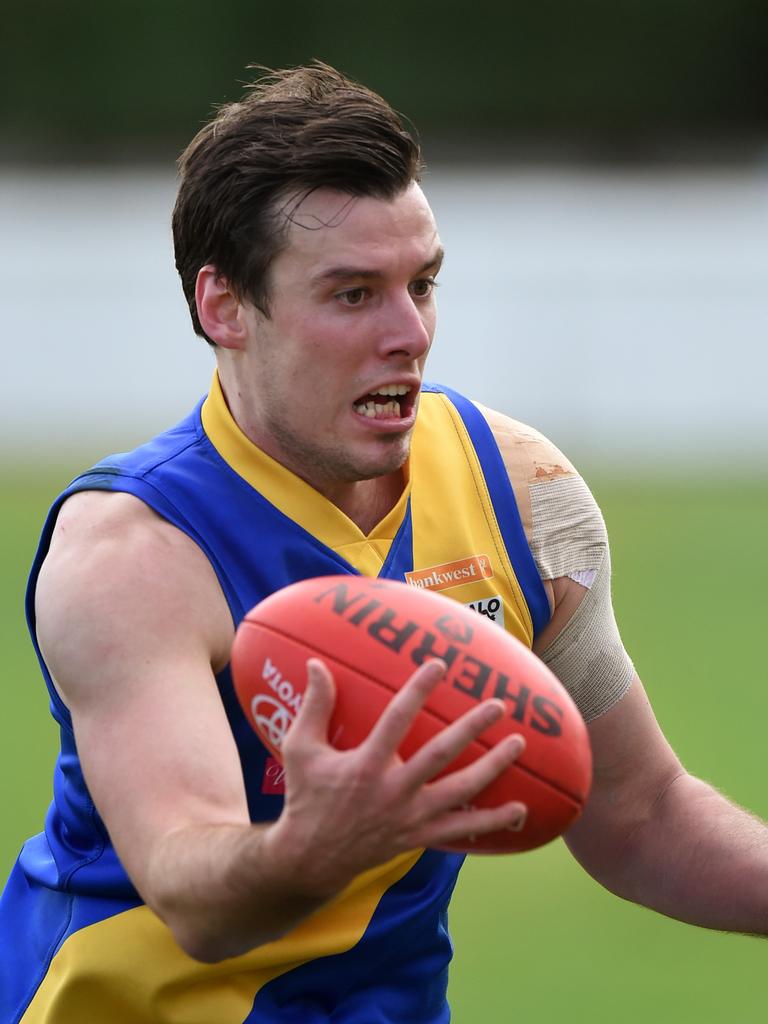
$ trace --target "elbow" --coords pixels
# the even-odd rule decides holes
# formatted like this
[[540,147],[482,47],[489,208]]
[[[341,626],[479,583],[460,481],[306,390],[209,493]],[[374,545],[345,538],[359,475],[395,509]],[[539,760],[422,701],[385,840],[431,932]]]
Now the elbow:
[[648,890],[657,888],[664,873],[665,856],[671,836],[676,834],[675,824],[680,804],[679,790],[683,790],[683,806],[689,798],[690,783],[698,784],[681,768],[661,787],[642,801],[625,801],[619,805],[613,801],[598,801],[588,804],[584,815],[569,831],[565,837],[569,849],[581,866],[602,886],[621,898],[648,906]]
[[212,965],[246,952],[248,948],[239,943],[233,942],[231,938],[206,928],[202,928],[188,922],[176,922],[168,925],[177,944],[186,955],[197,962]]
[[199,921],[177,919],[166,922],[177,944],[186,955],[197,962],[210,965],[245,954],[253,949],[281,938],[285,931],[269,933],[264,929],[255,930],[249,929],[246,935],[231,927],[212,928],[209,923],[203,924]]
[[184,953],[192,959],[200,963],[211,965],[219,963],[233,956],[238,955],[238,950],[230,951],[227,944],[212,936],[201,934],[195,934],[193,930],[172,929],[175,940]]
[[145,902],[170,933],[177,946],[190,958],[201,963],[210,964],[218,963],[237,953],[230,953],[222,928],[213,928],[211,920],[189,912],[188,908],[179,906],[176,900],[160,897],[159,893],[154,893],[148,899],[145,893]]
[[190,958],[201,963],[210,964],[218,963],[237,953],[230,953],[228,946],[221,932],[210,927],[210,923],[203,923],[190,916],[168,908],[155,905],[153,910],[170,932],[178,947]]

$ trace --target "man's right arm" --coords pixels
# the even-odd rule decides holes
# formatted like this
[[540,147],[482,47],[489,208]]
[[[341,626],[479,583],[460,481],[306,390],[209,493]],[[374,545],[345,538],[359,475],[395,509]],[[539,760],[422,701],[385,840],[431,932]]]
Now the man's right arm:
[[64,505],[36,588],[37,637],[58,690],[71,712],[78,751],[88,787],[129,876],[145,902],[165,921],[184,950],[198,959],[216,961],[280,937],[337,894],[358,874],[411,849],[449,843],[464,836],[516,825],[524,809],[518,803],[491,810],[458,810],[518,755],[522,742],[512,737],[465,770],[431,781],[457,754],[504,711],[499,702],[489,701],[451,725],[405,764],[395,753],[423,701],[442,676],[439,664],[422,666],[391,704],[364,745],[342,753],[328,745],[327,728],[334,701],[334,684],[324,664],[313,661],[306,700],[285,742],[286,802],[279,820],[265,825],[250,824],[240,761],[214,677],[228,662],[234,625],[211,564],[193,541],[130,495],[91,492],[73,496]]

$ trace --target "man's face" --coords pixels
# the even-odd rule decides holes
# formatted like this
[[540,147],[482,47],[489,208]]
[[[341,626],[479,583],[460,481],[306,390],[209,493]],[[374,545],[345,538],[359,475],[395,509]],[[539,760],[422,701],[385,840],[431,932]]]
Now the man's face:
[[269,318],[248,304],[244,310],[249,342],[241,357],[246,376],[240,409],[241,426],[260,447],[328,496],[340,485],[393,473],[407,460],[424,363],[434,335],[436,315],[433,279],[440,266],[442,252],[433,215],[420,188],[414,184],[392,200],[357,198],[332,190],[315,191],[292,210],[287,245],[271,267]]

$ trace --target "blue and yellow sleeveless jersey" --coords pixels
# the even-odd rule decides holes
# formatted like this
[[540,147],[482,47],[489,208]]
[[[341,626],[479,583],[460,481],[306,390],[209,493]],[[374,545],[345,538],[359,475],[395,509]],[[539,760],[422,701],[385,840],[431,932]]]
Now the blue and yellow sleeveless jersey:
[[[218,964],[200,964],[182,952],[165,925],[139,898],[121,864],[84,783],[68,711],[57,694],[38,650],[62,742],[54,777],[54,797],[43,832],[25,843],[0,904],[0,1024],[317,1024],[331,1020],[336,1024],[437,1024],[450,1018],[446,1001],[447,967],[452,952],[445,913],[462,857],[429,849],[408,853],[355,879],[334,901],[283,938]],[[53,505],[29,581],[27,611],[34,641],[34,586],[61,503],[75,491],[95,489],[131,492],[195,540],[214,567],[236,624],[257,601],[291,581],[319,575],[353,573],[392,578],[435,589],[494,618],[528,645],[549,617],[547,599],[527,544],[502,460],[485,420],[470,402],[449,390],[426,385],[422,395],[404,492],[397,506],[366,536],[330,502],[250,443],[233,422],[216,379],[210,394],[185,421],[132,453],[111,457],[76,479]],[[241,757],[252,821],[275,820],[282,808],[278,770],[240,712],[227,669],[216,680]]]

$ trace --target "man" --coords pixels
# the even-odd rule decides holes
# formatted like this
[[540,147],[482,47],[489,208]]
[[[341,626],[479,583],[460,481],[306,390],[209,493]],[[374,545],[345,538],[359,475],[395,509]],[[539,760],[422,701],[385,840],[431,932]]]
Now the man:
[[28,600],[29,619],[63,740],[46,832],[26,843],[3,896],[2,1021],[93,1022],[435,1022],[448,1020],[445,988],[450,949],[444,915],[462,858],[439,848],[474,833],[524,826],[526,808],[517,802],[492,810],[469,810],[473,796],[520,754],[522,740],[514,736],[468,768],[433,781],[465,746],[506,711],[500,701],[486,701],[444,731],[405,764],[396,751],[426,695],[442,678],[439,660],[421,666],[359,749],[339,754],[327,742],[334,681],[321,661],[310,661],[308,695],[284,745],[285,793],[274,784],[270,761],[234,700],[227,665],[234,629],[250,605],[291,580],[345,571],[397,578],[487,556],[491,573],[445,592],[462,603],[481,606],[542,656],[568,686],[589,724],[595,763],[595,785],[587,810],[567,838],[572,852],[607,888],[678,918],[709,927],[766,933],[768,917],[768,843],[764,826],[685,773],[661,734],[619,638],[611,610],[607,540],[598,509],[574,468],[541,435],[443,388],[419,388],[435,327],[435,280],[443,256],[437,228],[419,184],[419,150],[384,101],[323,65],[266,78],[201,131],[183,156],[174,225],[177,264],[196,331],[213,344],[218,368],[209,396],[185,421],[136,451],[108,459],[78,479],[54,504],[33,569]]

